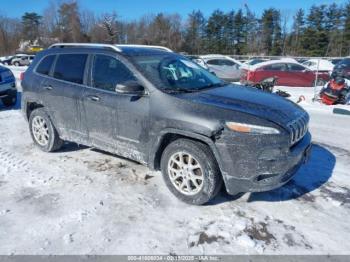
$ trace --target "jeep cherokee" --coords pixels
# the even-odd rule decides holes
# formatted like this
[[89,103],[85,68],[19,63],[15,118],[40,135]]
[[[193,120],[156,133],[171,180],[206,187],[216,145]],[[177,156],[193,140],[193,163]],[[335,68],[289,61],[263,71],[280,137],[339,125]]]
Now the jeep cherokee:
[[281,186],[290,180],[307,157],[311,143],[311,137],[308,131],[309,116],[302,108],[290,101],[273,94],[224,82],[188,59],[167,49],[156,47],[95,44],[56,44],[38,54],[26,72],[23,81],[22,110],[29,123],[30,133],[36,145],[43,150],[49,152],[57,150],[61,147],[64,141],[71,141],[93,147],[125,157],[146,165],[155,170],[161,170],[166,185],[173,194],[184,202],[192,204],[203,204],[214,198],[224,182],[226,190],[229,194],[270,190]]

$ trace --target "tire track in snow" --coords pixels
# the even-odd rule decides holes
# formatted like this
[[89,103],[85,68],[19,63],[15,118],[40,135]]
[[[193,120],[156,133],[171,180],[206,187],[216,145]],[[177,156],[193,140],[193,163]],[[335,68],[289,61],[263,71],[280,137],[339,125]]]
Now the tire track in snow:
[[6,174],[12,171],[19,171],[28,172],[29,170],[29,164],[25,160],[21,159],[17,156],[6,150],[0,147],[0,172],[4,172],[4,174]]

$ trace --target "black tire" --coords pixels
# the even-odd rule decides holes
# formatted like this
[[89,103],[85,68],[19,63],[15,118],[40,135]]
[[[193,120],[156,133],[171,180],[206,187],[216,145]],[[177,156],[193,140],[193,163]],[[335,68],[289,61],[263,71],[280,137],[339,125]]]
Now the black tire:
[[10,107],[15,105],[17,101],[17,96],[7,96],[9,97],[2,98],[2,102],[5,106],[6,107]]
[[[196,205],[201,205],[206,203],[216,196],[222,187],[222,177],[216,160],[209,147],[202,143],[187,139],[178,139],[169,144],[165,149],[162,155],[161,162],[161,168],[164,181],[169,189],[177,198],[186,203]],[[187,195],[179,191],[171,181],[169,172],[168,171],[168,165],[171,157],[180,152],[187,154],[190,154],[200,166],[203,171],[203,178],[202,182],[203,184],[199,192],[193,195]]]
[[[49,116],[48,115],[45,111],[44,108],[38,108],[33,111],[30,115],[29,120],[29,127],[31,136],[36,146],[38,146],[42,151],[47,152],[53,152],[59,150],[62,146],[64,142],[64,141],[60,139],[59,135],[52,123]],[[45,122],[48,132],[48,140],[47,144],[43,145],[38,142],[33,133],[33,120],[37,117],[41,117]]]

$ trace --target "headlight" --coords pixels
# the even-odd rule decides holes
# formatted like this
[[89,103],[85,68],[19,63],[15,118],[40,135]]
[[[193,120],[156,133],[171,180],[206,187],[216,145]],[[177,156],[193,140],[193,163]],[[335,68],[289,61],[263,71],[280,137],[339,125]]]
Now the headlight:
[[281,132],[277,129],[272,127],[270,127],[255,125],[247,124],[235,122],[226,122],[226,125],[230,130],[243,133],[265,134],[278,134]]

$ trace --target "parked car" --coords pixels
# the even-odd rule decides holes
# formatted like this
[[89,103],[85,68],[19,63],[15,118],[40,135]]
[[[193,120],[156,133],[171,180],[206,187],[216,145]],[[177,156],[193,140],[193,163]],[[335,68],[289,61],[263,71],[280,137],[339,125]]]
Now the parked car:
[[7,107],[9,107],[15,105],[17,100],[17,96],[16,83],[15,78],[11,71],[7,68],[2,66],[0,66],[0,98],[3,104]]
[[212,71],[218,77],[224,80],[229,81],[239,81],[240,75],[240,68],[242,64],[241,62],[230,57],[221,55],[202,55],[204,56],[200,56],[205,62],[208,66],[211,72]]
[[58,44],[38,54],[26,72],[23,80],[22,109],[25,117],[29,122],[29,130],[35,144],[44,151],[49,152],[61,149],[64,140],[95,147],[134,160],[157,170],[161,170],[165,182],[171,192],[182,201],[192,204],[202,204],[211,200],[219,191],[223,183],[230,194],[252,191],[266,191],[281,186],[289,181],[307,157],[310,147],[311,137],[308,131],[309,116],[301,107],[276,95],[224,82],[201,67],[181,55],[153,48],[110,45],[75,44],[73,49],[70,45]]
[[303,65],[307,67],[313,71],[325,72],[326,73],[331,73],[334,67],[334,66],[330,61],[323,59],[311,59],[302,63]]
[[321,72],[317,73],[300,64],[296,63],[286,62],[282,60],[273,60],[254,65],[248,69],[242,69],[241,82],[245,84],[256,84],[272,77],[277,77],[276,85],[291,86],[311,86],[318,85],[323,86],[329,79],[329,74]]
[[11,62],[12,65],[19,66],[27,66],[33,61],[35,56],[33,55],[24,55],[22,56],[13,58]]
[[249,67],[257,64],[260,63],[264,62],[269,61],[269,59],[255,58],[253,59],[251,59],[247,61],[242,64],[241,68],[249,69]]
[[347,57],[342,60],[335,65],[334,70],[336,72],[340,75],[343,75],[345,78],[350,79],[350,57]]
[[185,55],[187,58],[196,63],[202,67],[207,70],[209,70],[209,67],[204,60],[204,58],[203,60],[200,56],[192,55]]
[[344,59],[341,58],[336,58],[328,60],[334,65],[335,65],[341,61],[342,60]]
[[5,65],[12,65],[12,61],[15,59],[19,59],[19,58],[27,56],[26,54],[17,54],[13,56],[8,56],[7,58],[2,60],[1,63]]

